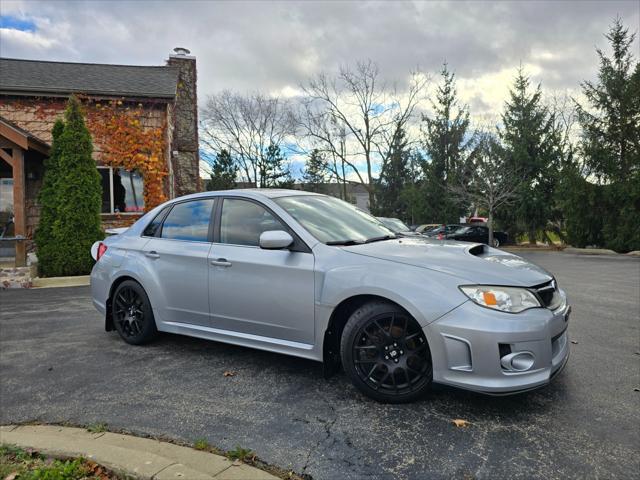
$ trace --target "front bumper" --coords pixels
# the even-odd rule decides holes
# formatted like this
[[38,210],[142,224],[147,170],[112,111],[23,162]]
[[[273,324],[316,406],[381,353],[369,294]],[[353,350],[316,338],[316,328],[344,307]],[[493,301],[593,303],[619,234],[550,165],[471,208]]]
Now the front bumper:
[[[491,394],[510,394],[533,389],[544,385],[565,366],[569,355],[568,325],[571,308],[564,301],[562,306],[554,311],[542,308],[531,309],[517,314],[506,313],[484,308],[468,301],[424,328],[430,346],[433,363],[433,382],[440,383]],[[522,372],[505,366],[501,358],[522,351],[531,362],[531,366]]]

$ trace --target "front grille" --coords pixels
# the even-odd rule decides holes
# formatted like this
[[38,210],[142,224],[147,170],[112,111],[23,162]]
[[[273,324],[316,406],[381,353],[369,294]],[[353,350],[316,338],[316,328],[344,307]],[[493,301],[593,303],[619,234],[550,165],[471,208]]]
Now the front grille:
[[537,286],[531,288],[538,296],[544,306],[551,309],[556,309],[559,305],[560,299],[560,295],[558,294],[556,282],[554,278],[553,280]]

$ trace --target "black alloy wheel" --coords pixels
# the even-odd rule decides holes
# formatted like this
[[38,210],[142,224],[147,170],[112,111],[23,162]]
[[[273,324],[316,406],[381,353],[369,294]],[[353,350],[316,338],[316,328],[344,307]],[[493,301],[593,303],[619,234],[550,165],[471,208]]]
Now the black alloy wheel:
[[355,386],[367,395],[379,401],[394,403],[399,403],[411,401],[423,395],[430,385],[432,378],[432,364],[427,339],[417,322],[405,311],[394,304],[383,302],[375,302],[364,305],[353,314],[345,327],[342,339],[342,355],[344,368],[350,376]]
[[117,288],[112,299],[112,308],[113,322],[120,336],[128,343],[138,345],[146,343],[150,341],[156,336],[157,332],[152,309],[146,293],[140,284],[134,281],[128,280],[120,284]]

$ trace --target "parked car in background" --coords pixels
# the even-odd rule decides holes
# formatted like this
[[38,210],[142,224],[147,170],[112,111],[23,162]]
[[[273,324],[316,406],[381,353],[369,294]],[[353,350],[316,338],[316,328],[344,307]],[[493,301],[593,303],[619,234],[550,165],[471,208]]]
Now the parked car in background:
[[387,217],[376,217],[384,226],[388,228],[392,231],[399,236],[406,237],[419,236],[419,234],[411,230],[409,226],[397,218]]
[[[126,343],[138,345],[150,342],[162,331],[266,350],[324,362],[327,375],[342,366],[356,388],[376,400],[397,403],[418,399],[436,382],[487,393],[507,394],[543,386],[565,365],[569,355],[568,326],[570,307],[552,275],[522,258],[484,245],[458,242],[429,242],[422,238],[399,238],[374,217],[335,197],[291,190],[259,189],[206,192],[173,199],[151,210],[125,231],[95,243],[90,250],[96,262],[91,273],[92,302],[103,316],[106,331],[116,330]],[[153,373],[155,365],[140,367]],[[210,354],[215,354],[216,344],[212,344]]]
[[[489,231],[488,227],[479,225],[470,225],[468,226],[463,226],[445,236],[446,239],[451,240],[489,244]],[[508,236],[505,232],[497,231],[493,231],[493,247],[498,247],[501,245],[505,245],[508,241]]]
[[446,235],[452,233],[462,227],[464,225],[458,224],[447,224],[443,225],[442,224],[422,234],[428,237],[435,237],[439,239],[444,239]]
[[423,234],[427,233],[427,232],[440,226],[442,225],[440,224],[423,224],[416,226],[413,230],[418,233]]

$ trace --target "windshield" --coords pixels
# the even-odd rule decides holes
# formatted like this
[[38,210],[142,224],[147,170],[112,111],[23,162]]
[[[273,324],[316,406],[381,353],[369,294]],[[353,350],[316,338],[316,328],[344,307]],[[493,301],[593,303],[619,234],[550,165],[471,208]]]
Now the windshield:
[[333,197],[316,195],[300,195],[272,199],[285,210],[316,238],[323,243],[337,245],[366,243],[367,241],[382,240],[395,237],[394,233],[374,217],[360,210],[348,203]]
[[455,230],[453,233],[458,234],[464,233],[470,230],[471,227],[465,226],[463,227],[461,227]]
[[410,231],[410,228],[400,220],[396,218],[377,217],[384,225],[390,229],[395,232],[405,232]]

